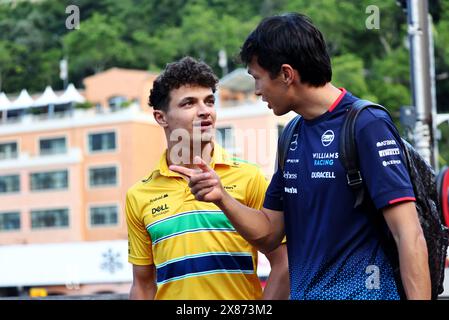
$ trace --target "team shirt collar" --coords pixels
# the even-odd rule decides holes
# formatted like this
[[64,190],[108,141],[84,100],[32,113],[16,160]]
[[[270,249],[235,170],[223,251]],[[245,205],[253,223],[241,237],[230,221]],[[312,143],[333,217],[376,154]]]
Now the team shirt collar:
[[345,95],[346,95],[347,91],[345,88],[340,88],[338,89],[342,92],[341,93],[331,106],[329,107],[328,112],[332,112],[338,105]]

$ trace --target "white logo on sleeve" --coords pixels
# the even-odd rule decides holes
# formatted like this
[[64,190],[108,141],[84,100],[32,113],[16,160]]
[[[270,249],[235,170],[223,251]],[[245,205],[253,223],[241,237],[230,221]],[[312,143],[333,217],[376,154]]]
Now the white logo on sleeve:
[[287,193],[292,194],[296,194],[298,193],[297,188],[291,187],[284,187],[284,192]]
[[380,157],[392,156],[396,155],[400,155],[400,151],[399,148],[391,148],[389,149],[379,150],[378,152]]
[[394,140],[383,140],[385,141],[380,141],[376,143],[377,148],[387,146],[396,145],[396,141]]
[[401,164],[401,161],[399,160],[391,160],[387,161],[383,161],[382,163],[384,167],[386,167],[392,165],[397,165]]
[[321,139],[322,145],[326,147],[330,145],[333,141],[335,136],[333,131],[332,130],[328,130],[322,135]]

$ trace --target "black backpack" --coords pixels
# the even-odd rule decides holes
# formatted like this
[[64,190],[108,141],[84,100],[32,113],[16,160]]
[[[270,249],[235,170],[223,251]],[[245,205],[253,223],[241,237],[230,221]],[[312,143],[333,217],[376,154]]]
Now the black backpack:
[[[402,148],[405,152],[405,156],[408,170],[416,198],[416,208],[427,245],[432,291],[432,299],[436,299],[443,291],[444,272],[449,238],[448,228],[442,223],[438,192],[436,186],[434,171],[409,143],[402,139]],[[376,210],[366,195],[362,174],[359,169],[358,155],[355,137],[355,123],[358,115],[365,109],[369,107],[383,110],[390,115],[384,107],[365,100],[357,100],[349,110],[342,128],[339,145],[339,157],[347,173],[348,184],[354,192],[356,197],[355,207],[362,205],[368,206],[372,210]],[[300,116],[297,116],[287,124],[278,141],[278,166],[283,170],[287,154],[292,136],[300,122]],[[394,239],[390,237],[383,242],[387,247],[385,251],[392,261],[396,280],[400,279],[397,250]],[[403,297],[402,287],[398,287]],[[391,254],[396,256],[391,258]]]

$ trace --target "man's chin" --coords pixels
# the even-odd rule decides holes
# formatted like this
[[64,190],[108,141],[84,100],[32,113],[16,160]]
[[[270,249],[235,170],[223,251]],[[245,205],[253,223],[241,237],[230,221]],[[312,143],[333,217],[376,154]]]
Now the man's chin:
[[292,109],[286,108],[272,107],[271,110],[272,110],[274,115],[277,116],[283,116],[283,115],[288,113]]
[[273,108],[272,110],[274,115],[279,116],[281,116],[287,113],[289,111],[287,110],[288,111],[277,109],[279,108]]

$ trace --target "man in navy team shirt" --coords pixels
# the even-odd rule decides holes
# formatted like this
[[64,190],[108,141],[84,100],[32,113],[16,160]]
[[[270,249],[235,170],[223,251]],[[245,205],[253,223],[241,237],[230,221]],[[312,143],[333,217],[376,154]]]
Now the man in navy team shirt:
[[[346,173],[340,161],[338,142],[346,111],[358,99],[344,89],[338,89],[331,84],[331,63],[322,34],[306,16],[291,13],[264,19],[245,41],[240,56],[256,82],[256,94],[263,98],[277,116],[292,111],[300,114],[302,118],[290,144],[283,172],[279,168],[272,179],[261,211],[244,206],[227,194],[215,172],[202,161],[197,170],[174,166],[170,169],[186,175],[193,194],[200,200],[214,202],[226,215],[242,236],[262,251],[269,251],[278,246],[285,234],[287,238],[292,299],[429,299],[431,286],[427,258],[427,247],[417,215],[413,190],[399,143],[400,138],[387,114],[377,109],[369,109],[362,112],[356,123],[356,142],[358,146],[361,170],[366,188],[378,212],[354,207],[355,197],[346,180]],[[382,227],[390,229],[398,248],[401,279],[395,279],[391,262],[381,245]]]

